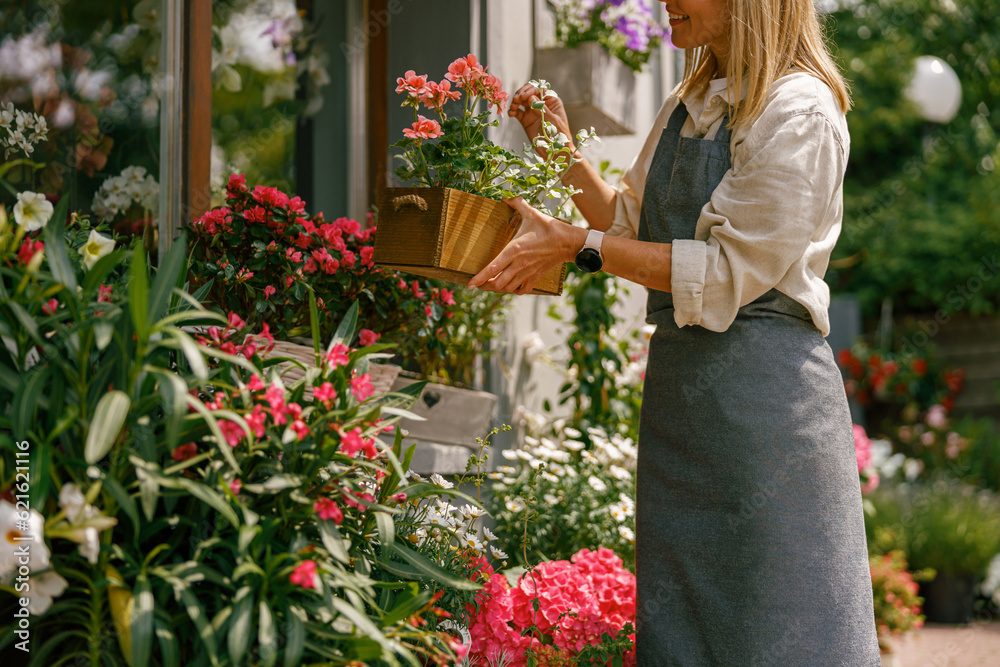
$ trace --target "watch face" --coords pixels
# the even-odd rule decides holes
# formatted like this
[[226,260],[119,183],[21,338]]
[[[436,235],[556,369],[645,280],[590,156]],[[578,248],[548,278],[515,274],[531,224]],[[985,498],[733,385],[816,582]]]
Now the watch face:
[[596,249],[590,248],[585,248],[576,255],[575,263],[580,270],[590,273],[594,273],[600,270],[604,264],[600,254]]

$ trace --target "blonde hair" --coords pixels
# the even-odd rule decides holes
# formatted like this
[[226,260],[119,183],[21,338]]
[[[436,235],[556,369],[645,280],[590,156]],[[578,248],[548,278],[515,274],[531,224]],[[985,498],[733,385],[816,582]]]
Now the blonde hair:
[[830,53],[812,0],[728,0],[730,6],[729,55],[726,72],[721,72],[715,55],[708,46],[685,50],[684,78],[679,89],[681,95],[703,91],[714,77],[727,76],[729,99],[738,99],[746,80],[747,96],[735,103],[730,119],[730,127],[741,127],[753,122],[763,111],[771,85],[794,65],[824,82],[832,91],[842,110],[846,113],[852,105],[848,87]]

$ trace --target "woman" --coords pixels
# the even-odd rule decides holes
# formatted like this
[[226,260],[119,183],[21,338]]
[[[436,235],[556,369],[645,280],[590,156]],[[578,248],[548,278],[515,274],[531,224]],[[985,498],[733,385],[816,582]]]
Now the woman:
[[[845,115],[850,103],[846,87],[824,44],[812,0],[666,0],[674,45],[687,50],[685,78],[663,105],[647,142],[617,190],[604,183],[585,160],[573,166],[564,181],[583,191],[573,198],[593,231],[568,226],[516,200],[510,202],[524,220],[517,236],[469,286],[525,294],[550,267],[575,259],[584,270],[603,269],[649,288],[647,321],[654,324],[640,424],[637,492],[638,665],[872,665],[880,665],[851,422],[840,375],[827,342],[829,291],[822,278],[842,224],[842,182],[850,145]],[[532,138],[540,132],[539,114],[530,108],[539,92],[529,85],[514,94],[510,111]],[[561,101],[546,99],[548,116],[570,137]]]

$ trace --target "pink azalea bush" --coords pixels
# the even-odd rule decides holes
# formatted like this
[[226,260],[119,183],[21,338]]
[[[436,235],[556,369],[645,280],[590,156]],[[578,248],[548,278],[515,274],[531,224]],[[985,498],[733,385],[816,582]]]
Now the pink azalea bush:
[[230,175],[225,205],[212,209],[187,225],[193,241],[192,279],[196,285],[212,284],[205,300],[224,310],[242,313],[253,325],[267,320],[274,335],[280,338],[308,335],[309,314],[308,291],[316,292],[322,336],[328,337],[340,316],[355,300],[361,305],[360,324],[375,336],[391,331],[394,343],[421,331],[426,334],[439,328],[450,312],[451,292],[445,293],[429,280],[405,278],[397,272],[377,268],[373,262],[375,226],[344,217],[327,220],[321,212],[311,216],[300,197],[291,197],[274,187],[248,186],[244,175]]
[[[569,560],[542,563],[521,577],[513,588],[502,573],[490,573],[477,600],[477,609],[469,627],[472,640],[470,656],[484,660],[495,660],[503,650],[510,659],[511,667],[524,667],[527,663],[526,652],[533,651],[540,659],[539,664],[563,664],[588,646],[600,644],[605,633],[614,636],[635,618],[635,576],[622,567],[622,562],[610,549],[600,548],[595,551],[583,548]],[[624,665],[635,665],[634,650],[624,656]],[[537,614],[533,607],[536,598],[539,604]]]
[[880,477],[878,472],[872,463],[872,443],[863,427],[857,424],[853,424],[853,431],[858,468],[862,484],[862,493],[866,494],[877,488],[880,482]]

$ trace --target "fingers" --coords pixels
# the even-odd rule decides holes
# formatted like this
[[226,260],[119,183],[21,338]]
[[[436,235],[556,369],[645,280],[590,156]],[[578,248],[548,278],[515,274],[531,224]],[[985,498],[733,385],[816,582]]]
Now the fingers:
[[536,101],[541,99],[541,91],[536,87],[529,83],[519,88],[512,96],[508,114],[514,116],[519,113],[522,114],[530,110],[532,102]]
[[532,216],[536,211],[520,196],[502,200],[509,206],[516,211],[521,218],[522,222],[526,218]]

